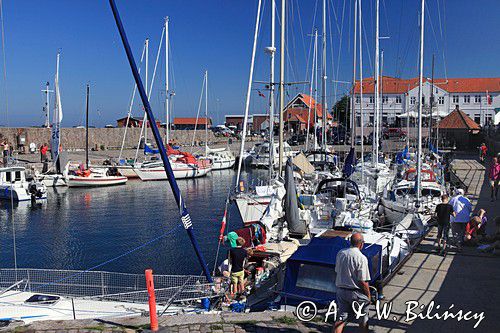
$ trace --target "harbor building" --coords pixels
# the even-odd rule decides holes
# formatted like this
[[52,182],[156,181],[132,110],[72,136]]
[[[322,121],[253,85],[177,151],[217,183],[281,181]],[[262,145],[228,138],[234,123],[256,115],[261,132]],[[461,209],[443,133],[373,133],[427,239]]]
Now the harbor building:
[[[499,115],[500,111],[500,78],[434,78],[433,83],[431,79],[424,78],[422,99],[423,107],[424,126],[427,126],[432,104],[432,113],[434,120],[438,115],[441,119],[449,114],[458,107],[462,111],[475,122],[481,126],[496,124],[500,121]],[[390,127],[406,126],[407,118],[411,119],[409,123],[414,125],[418,110],[419,78],[402,79],[386,76],[382,76],[379,83],[380,91],[380,110],[383,124]],[[361,124],[360,110],[363,109],[363,127],[373,127],[375,97],[374,93],[375,81],[373,77],[363,80],[363,96],[361,101],[359,80],[356,83],[354,93],[358,129]]]
[[212,121],[211,118],[200,117],[198,118],[195,117],[187,118],[186,117],[182,118],[176,117],[173,121],[173,126],[175,130],[192,130],[196,129],[199,130],[204,129],[208,126],[209,129],[212,125]]

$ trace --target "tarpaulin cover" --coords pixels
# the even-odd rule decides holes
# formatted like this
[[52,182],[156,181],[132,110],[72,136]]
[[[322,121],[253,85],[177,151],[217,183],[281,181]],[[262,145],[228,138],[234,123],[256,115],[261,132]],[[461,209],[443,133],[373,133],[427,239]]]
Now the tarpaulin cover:
[[[305,300],[315,301],[318,304],[328,305],[335,297],[335,271],[336,258],[339,251],[350,246],[349,242],[343,238],[339,237],[329,238],[322,238],[314,237],[308,245],[299,247],[297,251],[287,260],[285,278],[282,293],[282,301],[283,303],[296,305]],[[375,245],[365,244],[361,252],[368,258],[369,269],[371,274],[371,284],[380,278],[381,262],[382,258],[381,253],[382,249],[382,245]],[[317,287],[311,286],[317,282]],[[307,285],[302,281],[309,281]]]

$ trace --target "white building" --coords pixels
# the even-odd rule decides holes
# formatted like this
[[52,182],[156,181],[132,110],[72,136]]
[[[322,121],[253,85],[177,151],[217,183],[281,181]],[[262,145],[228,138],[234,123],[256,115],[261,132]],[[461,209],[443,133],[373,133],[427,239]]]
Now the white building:
[[[497,124],[500,118],[495,116],[500,110],[500,78],[461,78],[435,79],[432,87],[430,79],[424,78],[423,93],[424,118],[429,120],[431,94],[433,89],[434,100],[432,110],[433,118],[437,118],[438,113],[442,118],[458,107],[477,123],[482,126],[493,123]],[[390,126],[400,126],[406,123],[407,116],[414,116],[418,110],[419,78],[403,79],[383,76],[380,81],[380,110],[382,114],[382,124]],[[358,128],[360,125],[360,110],[363,109],[364,127],[373,125],[374,104],[375,100],[374,93],[374,78],[363,79],[363,98],[360,100],[360,85],[358,80],[355,89],[355,108],[357,116]]]

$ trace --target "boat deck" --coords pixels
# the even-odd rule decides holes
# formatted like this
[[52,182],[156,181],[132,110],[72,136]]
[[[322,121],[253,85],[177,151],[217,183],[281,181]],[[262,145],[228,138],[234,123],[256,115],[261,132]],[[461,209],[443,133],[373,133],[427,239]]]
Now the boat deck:
[[[386,320],[371,320],[370,328],[377,332],[471,332],[475,331],[488,332],[494,332],[498,330],[497,316],[500,305],[500,291],[496,277],[500,276],[500,256],[480,253],[475,247],[465,248],[462,253],[450,251],[446,257],[438,256],[435,251],[435,243],[437,231],[435,227],[428,236],[422,241],[417,251],[383,289],[387,302],[392,302],[393,306],[391,317]],[[460,156],[454,162],[454,171],[460,179],[468,188],[467,194],[476,209],[482,208],[486,210],[490,221],[488,229],[489,233],[493,232],[493,217],[500,215],[500,201],[490,203],[490,192],[489,185],[485,177],[485,166],[479,163],[476,156]],[[406,321],[406,302],[411,300],[427,305],[433,300],[436,305],[441,305],[441,309],[432,311],[432,313],[442,313],[454,303],[453,314],[461,309],[465,312],[470,311],[477,313],[484,312],[485,317],[476,330],[472,329],[477,320],[463,321],[459,322],[455,319],[437,320],[418,319],[414,321]],[[356,325],[350,323],[344,332],[353,332],[358,331]],[[421,312],[415,308],[416,313]]]

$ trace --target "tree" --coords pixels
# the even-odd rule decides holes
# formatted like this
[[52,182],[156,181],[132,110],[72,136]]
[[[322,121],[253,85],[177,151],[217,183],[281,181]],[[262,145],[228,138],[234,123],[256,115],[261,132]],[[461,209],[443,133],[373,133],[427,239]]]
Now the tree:
[[334,121],[337,121],[347,127],[351,127],[349,126],[350,118],[350,96],[346,95],[343,95],[335,104],[332,109],[333,117]]

